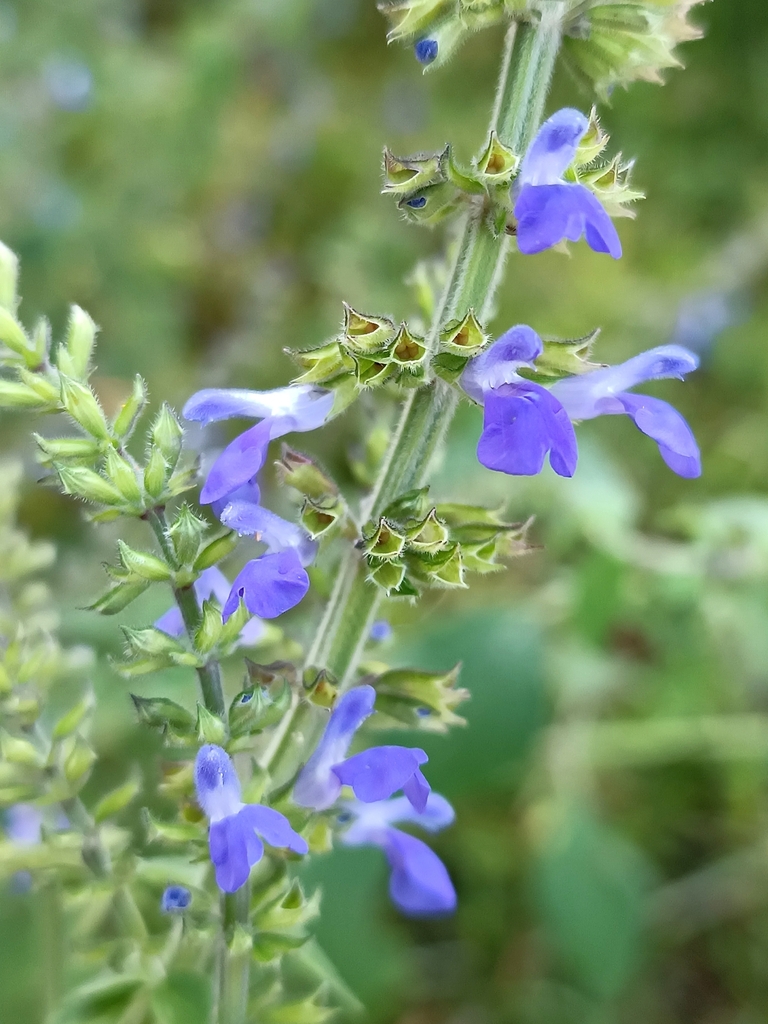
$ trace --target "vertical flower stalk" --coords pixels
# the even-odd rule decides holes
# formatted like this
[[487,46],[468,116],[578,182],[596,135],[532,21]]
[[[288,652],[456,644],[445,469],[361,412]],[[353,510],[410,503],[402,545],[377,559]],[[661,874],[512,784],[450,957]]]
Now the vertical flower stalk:
[[[553,0],[537,24],[512,24],[507,31],[490,128],[504,145],[520,153],[530,144],[541,120],[561,40],[562,18],[567,4]],[[414,390],[407,399],[362,518],[376,518],[393,498],[424,483],[434,458],[444,440],[458,404],[457,392],[438,379],[430,386]],[[508,236],[494,231],[480,197],[468,210],[461,228],[454,262],[431,327],[428,345],[434,351],[442,328],[449,322],[461,318],[474,308],[482,320],[490,312],[503,271],[509,244]],[[365,563],[357,551],[350,550],[340,566],[329,602],[307,657],[308,664],[322,664],[339,678],[343,690],[350,684],[379,605],[381,591],[368,581]],[[284,722],[263,762],[277,779],[290,776],[316,742],[322,725],[310,706],[297,704]]]

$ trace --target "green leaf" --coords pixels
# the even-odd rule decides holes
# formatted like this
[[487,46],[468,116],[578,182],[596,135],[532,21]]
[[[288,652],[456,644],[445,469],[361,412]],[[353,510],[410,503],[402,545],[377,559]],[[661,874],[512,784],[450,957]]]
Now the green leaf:
[[551,816],[540,837],[535,879],[535,893],[550,941],[581,984],[601,999],[614,998],[620,994],[638,966],[642,943],[646,893],[652,878],[650,868],[638,850],[595,818],[590,811],[577,805],[556,805],[546,809]]
[[117,814],[131,803],[141,790],[141,782],[137,779],[132,779],[103,796],[98,802],[92,812],[95,821],[99,823]]

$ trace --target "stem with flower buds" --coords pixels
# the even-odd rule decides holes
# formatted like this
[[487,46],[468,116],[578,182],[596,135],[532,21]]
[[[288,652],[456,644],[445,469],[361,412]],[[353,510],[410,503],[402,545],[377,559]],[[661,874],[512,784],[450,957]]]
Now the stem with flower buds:
[[[564,3],[554,0],[537,25],[511,25],[507,33],[490,129],[496,131],[502,143],[519,154],[530,144],[541,120],[560,43]],[[364,509],[363,519],[379,516],[386,505],[404,492],[424,485],[436,453],[440,450],[459,402],[456,391],[438,379],[431,384],[412,393],[406,401],[376,483]],[[482,323],[490,319],[508,251],[508,236],[493,233],[483,200],[479,197],[464,221],[451,273],[435,316],[427,345],[434,352],[442,326],[474,309]],[[366,565],[357,551],[351,549],[342,561],[326,611],[307,657],[308,664],[322,666],[338,676],[342,691],[350,686],[380,600],[381,592],[367,580]],[[314,746],[323,723],[315,708],[297,701],[261,762],[278,781],[289,778]]]

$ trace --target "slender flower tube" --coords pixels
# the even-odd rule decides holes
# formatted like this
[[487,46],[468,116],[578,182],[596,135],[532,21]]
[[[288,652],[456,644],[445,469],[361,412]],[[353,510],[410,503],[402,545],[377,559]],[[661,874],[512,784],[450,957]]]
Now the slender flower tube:
[[665,345],[646,351],[620,364],[562,380],[553,386],[551,392],[572,419],[583,420],[602,415],[628,415],[640,431],[655,440],[664,461],[675,473],[687,479],[701,476],[701,460],[698,445],[686,420],[667,402],[649,396],[630,394],[628,389],[648,380],[667,378],[684,379],[685,374],[696,370],[699,364],[698,356],[681,346]]
[[[198,605],[202,607],[203,602],[213,596],[223,607],[230,596],[231,585],[219,568],[213,566],[203,571],[193,586]],[[154,622],[154,627],[174,637],[179,637],[184,634],[185,628],[182,616],[178,607],[174,606]],[[240,645],[251,646],[257,643],[264,633],[265,628],[262,620],[255,616],[249,620],[240,632]]]
[[342,696],[331,715],[322,738],[314,752],[299,774],[293,794],[294,801],[301,806],[322,810],[332,806],[339,796],[343,785],[351,787],[357,798],[367,804],[384,800],[401,789],[412,806],[418,811],[424,811],[431,788],[419,767],[429,759],[423,749],[398,746],[376,746],[348,758],[347,752],[357,729],[373,713],[376,693],[372,686],[363,685],[354,688]]
[[453,809],[445,798],[431,792],[422,812],[416,811],[405,796],[370,804],[354,801],[345,803],[339,818],[340,823],[352,822],[341,836],[341,842],[347,845],[376,845],[384,851],[392,870],[389,887],[391,899],[401,911],[410,916],[437,916],[452,913],[456,906],[456,893],[447,871],[441,860],[423,841],[394,827],[395,824],[415,824],[430,832],[436,832],[451,824],[454,819]]
[[211,860],[214,866],[217,885],[224,892],[235,892],[247,881],[251,867],[261,859],[264,851],[262,839],[273,846],[287,848],[299,854],[307,854],[308,846],[304,839],[294,831],[285,817],[275,810],[261,805],[242,803],[240,784],[231,759],[221,747],[209,743],[199,749],[195,763],[195,783],[198,802],[209,820],[209,845]]
[[234,417],[251,417],[262,421],[238,436],[224,450],[212,466],[199,499],[205,504],[219,501],[253,480],[264,463],[269,442],[291,432],[302,432],[316,429],[326,421],[332,410],[334,399],[333,393],[310,385],[291,385],[287,387],[262,392],[239,389],[207,389],[194,394],[185,405],[183,414],[186,419],[206,424]]
[[563,176],[575,157],[579,143],[588,128],[589,121],[580,111],[564,107],[542,125],[524,157],[516,184],[518,191],[513,212],[517,220],[517,243],[521,253],[534,254],[550,248],[565,239],[576,243],[583,235],[593,251],[610,254],[616,260],[623,254],[618,234],[610,217],[594,194],[583,184],[565,181]]
[[490,348],[468,363],[460,382],[467,395],[484,406],[484,424],[477,451],[480,463],[490,469],[516,475],[534,475],[541,471],[548,451],[552,469],[561,476],[573,476],[577,462],[577,447],[572,422],[604,415],[627,414],[641,431],[656,440],[663,459],[676,474],[690,479],[701,474],[701,461],[695,438],[684,418],[668,403],[648,396],[629,394],[628,389],[646,380],[674,377],[681,378],[698,367],[698,356],[679,346],[663,346],[644,352],[626,362],[562,380],[547,389],[524,379],[518,372],[523,365],[531,368],[544,347],[538,335],[529,326],[519,325],[506,332]]

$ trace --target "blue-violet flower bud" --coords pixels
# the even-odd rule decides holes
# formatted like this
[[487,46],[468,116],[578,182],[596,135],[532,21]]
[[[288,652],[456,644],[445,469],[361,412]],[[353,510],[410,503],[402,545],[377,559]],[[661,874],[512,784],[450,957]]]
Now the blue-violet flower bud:
[[190,892],[187,888],[177,885],[171,885],[166,888],[161,898],[161,909],[163,913],[168,914],[182,913],[189,907],[192,897]]

